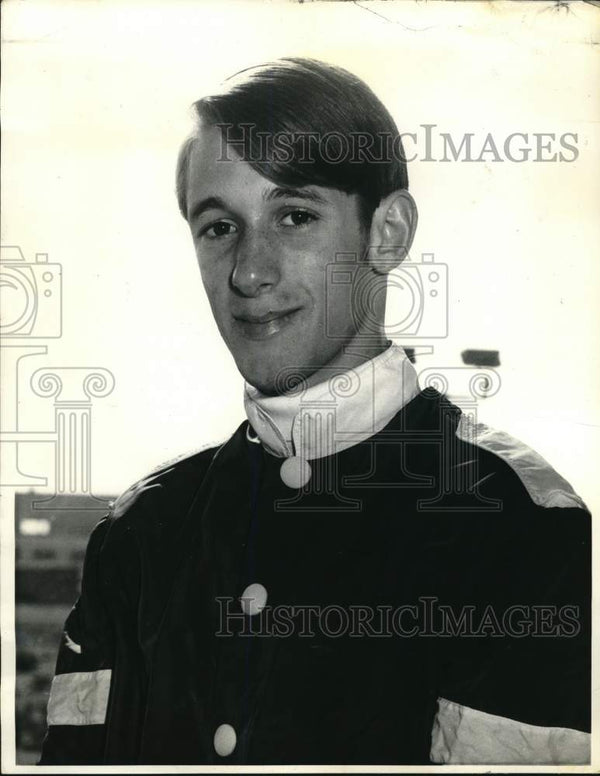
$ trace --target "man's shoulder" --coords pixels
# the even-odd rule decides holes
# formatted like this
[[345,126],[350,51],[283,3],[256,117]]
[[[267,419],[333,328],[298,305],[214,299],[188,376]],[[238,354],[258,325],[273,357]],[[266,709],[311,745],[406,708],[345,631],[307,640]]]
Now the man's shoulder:
[[501,475],[497,478],[505,484],[509,483],[512,491],[522,496],[526,494],[533,503],[542,508],[570,508],[587,510],[586,504],[564,477],[560,475],[548,461],[534,449],[505,431],[497,429],[484,423],[476,422],[467,414],[461,412],[456,428],[456,437],[467,446],[474,446],[478,452],[477,456],[482,476]]
[[113,523],[133,520],[137,516],[168,503],[171,514],[189,504],[202,482],[213,461],[227,440],[221,442],[204,445],[202,448],[184,453],[157,466],[146,476],[135,482],[110,504],[108,518]]

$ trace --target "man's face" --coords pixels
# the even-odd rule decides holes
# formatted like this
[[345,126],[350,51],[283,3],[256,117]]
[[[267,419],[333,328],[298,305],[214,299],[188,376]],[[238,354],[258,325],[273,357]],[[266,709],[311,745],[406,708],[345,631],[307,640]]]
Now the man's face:
[[[327,284],[327,267],[335,261],[336,253],[354,254],[362,259],[368,239],[361,227],[358,196],[319,186],[308,186],[297,189],[281,187],[265,178],[230,151],[223,161],[221,132],[216,127],[205,127],[193,144],[189,164],[187,193],[188,217],[203,281],[217,325],[245,380],[266,393],[274,392],[285,374],[291,372],[307,377],[321,367],[339,360],[343,348],[357,333],[349,284]],[[352,271],[354,283],[368,269],[357,261]]]

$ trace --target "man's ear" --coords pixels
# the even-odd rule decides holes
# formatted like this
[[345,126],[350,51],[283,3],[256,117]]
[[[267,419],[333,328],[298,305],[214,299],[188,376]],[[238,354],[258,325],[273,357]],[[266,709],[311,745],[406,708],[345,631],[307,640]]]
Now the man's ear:
[[412,244],[418,221],[418,216],[416,204],[410,193],[404,188],[391,193],[382,200],[373,215],[370,231],[368,261],[371,267],[379,274],[384,274],[388,273],[400,264],[407,256]]

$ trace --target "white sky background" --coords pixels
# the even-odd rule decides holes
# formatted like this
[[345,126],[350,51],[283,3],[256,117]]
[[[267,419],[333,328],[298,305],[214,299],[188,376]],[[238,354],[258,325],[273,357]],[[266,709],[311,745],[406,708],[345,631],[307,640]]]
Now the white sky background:
[[[598,246],[600,242],[600,9],[581,3],[562,10],[545,3],[439,3],[432,2],[302,3],[67,2],[3,2],[3,244],[20,245],[29,262],[41,251],[63,266],[63,336],[46,342],[49,354],[30,358],[19,391],[22,428],[52,429],[52,400],[35,398],[26,383],[32,370],[44,366],[88,366],[109,368],[117,379],[114,393],[93,403],[92,484],[96,493],[117,493],[163,460],[228,436],[243,418],[242,383],[214,325],[204,296],[187,227],[179,215],[173,192],[176,151],[188,128],[188,106],[234,71],[283,55],[311,56],[347,67],[366,80],[390,109],[402,131],[422,133],[421,124],[437,124],[436,132],[475,133],[474,148],[492,131],[500,146],[510,132],[577,132],[579,156],[573,163],[413,163],[408,170],[421,217],[412,259],[426,251],[449,266],[450,335],[421,366],[458,366],[464,347],[500,349],[502,386],[498,396],[480,405],[479,417],[528,441],[567,477],[590,505],[600,507],[598,480],[600,367]],[[52,477],[49,445],[31,445],[21,461],[27,473]]]

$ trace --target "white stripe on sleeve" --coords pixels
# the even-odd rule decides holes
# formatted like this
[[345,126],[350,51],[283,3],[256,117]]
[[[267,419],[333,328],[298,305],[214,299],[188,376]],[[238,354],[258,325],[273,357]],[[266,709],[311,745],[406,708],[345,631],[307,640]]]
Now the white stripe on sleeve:
[[56,675],[53,680],[48,705],[48,712],[47,717],[48,725],[93,725],[105,723],[112,671],[107,669],[90,672],[67,673]]
[[437,764],[480,764],[491,765],[534,764],[588,764],[590,760],[590,737],[587,733],[567,728],[538,726],[483,712],[458,704],[443,698],[438,698],[438,713],[435,718],[432,733],[431,761]]

